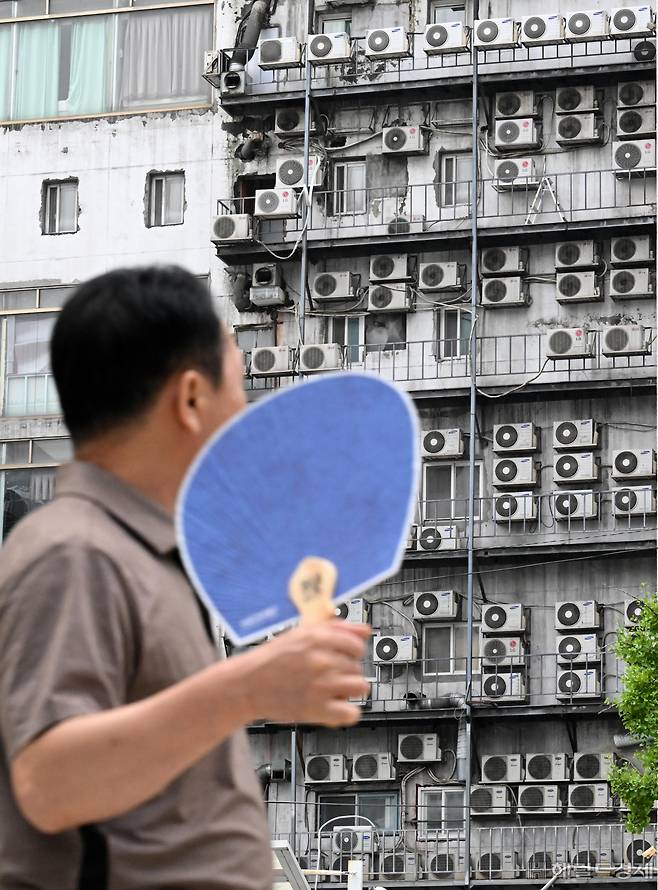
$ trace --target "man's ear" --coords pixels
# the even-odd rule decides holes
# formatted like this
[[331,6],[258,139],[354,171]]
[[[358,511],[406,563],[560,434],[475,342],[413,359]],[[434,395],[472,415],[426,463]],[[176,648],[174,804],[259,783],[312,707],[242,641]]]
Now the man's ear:
[[198,371],[188,369],[179,376],[175,385],[174,402],[176,417],[183,428],[194,435],[201,435],[204,429],[200,408],[203,399],[202,390],[202,378]]

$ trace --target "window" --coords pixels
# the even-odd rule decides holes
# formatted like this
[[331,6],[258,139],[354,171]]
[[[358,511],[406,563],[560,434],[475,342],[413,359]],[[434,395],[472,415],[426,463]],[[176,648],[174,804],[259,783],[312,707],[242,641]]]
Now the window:
[[343,15],[339,16],[321,16],[319,23],[319,32],[328,34],[343,33],[351,34],[351,17]]
[[[446,674],[462,674],[466,673],[467,641],[467,624],[450,624],[432,625],[428,624],[423,627],[423,674],[432,676]],[[479,638],[476,628],[472,642],[472,654],[474,659],[478,657],[479,651]]]
[[78,207],[78,179],[72,179],[59,182],[44,182],[43,186],[42,201],[43,234],[50,235],[69,233],[75,233],[77,229]]
[[457,4],[444,0],[430,0],[428,8],[429,16],[428,23],[433,24],[441,24],[451,22],[459,22],[466,23],[466,10],[464,4]]
[[[399,798],[397,792],[379,792],[361,792],[353,794],[331,795],[320,795],[319,802],[318,828],[330,820],[335,820],[328,825],[326,830],[330,832],[334,826],[359,824],[358,816],[368,819],[379,829],[383,831],[398,830],[399,826]],[[363,828],[367,827],[369,823],[363,821]]]
[[449,836],[451,832],[461,831],[464,827],[464,792],[462,787],[433,787],[418,787],[418,829],[419,837],[436,838]]
[[334,168],[334,214],[362,214],[366,212],[366,166],[365,161],[346,161],[335,163]]
[[365,334],[366,352],[373,352],[406,349],[407,342],[407,318],[405,313],[369,313],[365,318]]
[[149,227],[154,227],[183,224],[184,218],[184,173],[180,172],[154,173],[149,175],[148,189],[149,203],[148,211]]
[[[434,463],[426,462],[424,466],[423,483],[423,519],[430,521],[449,521],[466,518],[468,499],[468,463]],[[480,515],[481,481],[481,464],[475,464],[475,497],[474,514],[477,519]]]
[[15,315],[8,318],[6,324],[6,340],[5,379],[3,416],[23,416],[61,413],[53,377],[49,363],[49,343],[56,316],[52,314]]
[[328,319],[328,342],[337,344],[345,347],[345,359],[348,364],[353,364],[359,362],[359,345],[363,343],[363,317],[355,316],[340,316],[336,315]]
[[0,515],[1,533],[0,537],[4,539],[20,519],[32,510],[52,499],[54,493],[55,473],[54,469],[23,469],[0,471],[0,501],[2,505],[2,511]]
[[442,309],[437,311],[435,316],[436,344],[435,352],[438,359],[447,359],[458,358],[469,355],[470,349],[471,323],[471,314],[469,310],[457,308],[453,309]]
[[471,176],[471,163],[472,155],[470,151],[451,154],[443,154],[441,158],[441,170],[440,174],[441,188],[440,198],[442,206],[449,207],[469,204]]
[[[121,4],[115,13],[53,19],[0,25],[0,120],[37,120],[99,114],[119,111],[209,104],[210,88],[200,76],[198,60],[212,42],[213,5],[137,11],[122,9]],[[57,6],[78,11],[81,4],[67,0]],[[106,7],[116,5],[108,0]]]

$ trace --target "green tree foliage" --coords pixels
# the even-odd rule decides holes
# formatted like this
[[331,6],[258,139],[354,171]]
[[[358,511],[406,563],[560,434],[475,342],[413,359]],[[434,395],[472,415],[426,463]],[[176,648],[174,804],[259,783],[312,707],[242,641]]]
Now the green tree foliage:
[[630,764],[614,767],[610,779],[612,790],[617,794],[628,809],[625,825],[629,831],[640,832],[649,824],[654,801],[658,800],[658,595],[644,598],[640,620],[634,628],[620,632],[615,648],[616,655],[626,663],[623,679],[623,690],[615,702],[625,728],[641,742],[634,756],[641,765],[640,770]]

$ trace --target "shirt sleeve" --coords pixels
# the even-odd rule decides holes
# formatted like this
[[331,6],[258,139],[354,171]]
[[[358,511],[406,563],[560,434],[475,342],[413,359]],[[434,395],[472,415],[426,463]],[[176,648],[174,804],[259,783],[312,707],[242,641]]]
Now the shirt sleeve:
[[137,626],[124,576],[117,565],[104,553],[86,546],[59,545],[45,554],[18,578],[14,578],[10,589],[0,590],[0,730],[6,755],[10,760],[26,745],[48,729],[66,719],[119,706],[126,702],[127,692],[138,654]]

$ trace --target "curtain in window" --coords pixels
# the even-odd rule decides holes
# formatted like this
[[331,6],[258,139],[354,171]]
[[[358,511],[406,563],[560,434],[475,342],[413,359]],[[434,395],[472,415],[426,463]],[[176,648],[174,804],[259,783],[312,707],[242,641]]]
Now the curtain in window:
[[57,116],[59,65],[59,30],[56,22],[20,25],[18,39],[18,55],[14,119],[34,119]]
[[92,114],[108,110],[107,83],[109,45],[111,37],[111,23],[103,17],[74,21],[71,42],[71,63],[68,98],[60,105],[60,114]]
[[124,16],[121,53],[123,62],[120,78],[119,106],[124,107],[152,102],[174,104],[184,101],[199,101],[207,98],[208,90],[202,78],[199,60],[212,44],[212,10],[208,8],[136,13]]
[[10,111],[9,105],[10,99],[11,57],[11,35],[12,31],[10,26],[4,26],[0,28],[0,120],[8,120]]

